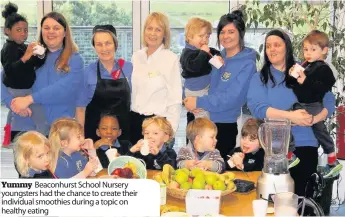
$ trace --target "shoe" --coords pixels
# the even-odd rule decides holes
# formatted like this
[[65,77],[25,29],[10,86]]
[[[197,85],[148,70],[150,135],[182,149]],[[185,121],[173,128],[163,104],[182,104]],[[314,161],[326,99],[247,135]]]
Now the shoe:
[[291,158],[289,159],[288,160],[289,166],[288,164],[288,169],[292,168],[293,167],[294,167],[299,164],[300,160],[295,154],[292,154]]
[[10,124],[6,124],[4,128],[4,139],[2,144],[3,145],[1,146],[6,148],[10,145],[11,141],[11,126]]
[[324,173],[323,177],[326,178],[330,177],[334,177],[340,174],[338,173],[342,170],[343,166],[342,163],[341,165],[337,159],[332,165],[328,164],[325,166]]

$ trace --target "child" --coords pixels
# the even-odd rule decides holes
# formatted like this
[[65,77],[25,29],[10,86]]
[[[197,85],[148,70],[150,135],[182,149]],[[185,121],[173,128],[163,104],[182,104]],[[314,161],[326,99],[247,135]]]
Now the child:
[[[97,169],[98,163],[98,159],[91,139],[84,139],[83,134],[83,129],[81,125],[75,120],[71,118],[60,118],[53,123],[50,130],[49,139],[52,145],[52,149],[55,154],[53,157],[53,162],[57,162],[51,166],[54,171],[55,169],[55,175],[60,178],[85,178],[93,174],[93,172]],[[87,156],[82,155],[80,151],[81,148],[88,149],[88,154],[91,159],[87,160]]]
[[103,168],[107,168],[111,159],[108,158],[107,151],[112,149],[117,150],[117,154],[114,157],[121,155],[125,155],[129,152],[129,147],[131,147],[131,143],[126,140],[118,140],[118,138],[122,133],[117,116],[109,114],[102,114],[99,123],[96,133],[101,139],[96,142],[95,146],[98,158],[99,158]]
[[219,150],[215,149],[217,141],[216,137],[217,133],[217,128],[215,124],[207,118],[197,118],[189,123],[187,127],[187,137],[189,141],[186,147],[181,148],[178,154],[177,160],[177,164],[178,168],[186,168],[190,169],[196,167],[197,167],[214,172],[220,173],[224,171],[225,167],[224,159],[221,156]]
[[264,122],[253,118],[249,118],[244,124],[241,131],[240,147],[235,148],[232,153],[228,163],[233,170],[254,171],[260,171],[263,169],[264,159],[264,155],[265,155],[264,151],[260,146],[258,138],[258,132],[259,126]]
[[[31,88],[34,83],[36,78],[35,69],[44,64],[44,55],[40,57],[35,54],[35,50],[34,47],[38,44],[34,42],[28,45],[24,44],[28,36],[28,23],[25,17],[17,13],[18,9],[16,5],[12,3],[8,3],[1,15],[5,18],[5,28],[4,30],[5,34],[8,38],[4,44],[1,53],[1,63],[3,67],[3,76],[2,81],[7,88],[10,94],[15,97],[24,96],[31,94]],[[36,130],[45,135],[48,134],[49,127],[45,117],[43,108],[39,105],[35,104],[29,107],[31,108],[25,111],[33,114],[31,116],[36,126]],[[11,113],[9,111],[7,123],[5,127],[5,132],[4,145],[10,144],[11,130],[10,124],[11,120]]]
[[[191,96],[200,96],[207,95],[209,87],[211,75],[210,74],[212,67],[209,61],[213,55],[219,55],[220,62],[224,62],[220,56],[220,52],[215,49],[208,47],[209,39],[212,32],[212,24],[206,20],[199,18],[191,18],[187,24],[185,28],[185,35],[186,45],[181,54],[180,61],[182,68],[182,76],[185,80],[184,87],[184,93],[186,97]],[[205,117],[209,118],[209,113],[206,111],[202,111],[196,114],[196,118],[199,117]]]
[[[299,70],[298,73],[297,81],[292,87],[294,92],[299,102],[293,106],[298,109],[302,108],[307,110],[308,113],[314,115],[313,120],[314,125],[312,127],[315,136],[325,153],[328,154],[328,163],[326,175],[332,175],[337,173],[343,168],[336,158],[334,143],[325,125],[323,120],[321,120],[319,116],[324,112],[322,103],[324,95],[329,91],[331,91],[332,87],[335,83],[335,78],[331,69],[324,61],[327,55],[329,43],[328,36],[323,32],[316,30],[311,31],[303,41],[304,58],[306,59],[306,63],[301,66],[304,67],[304,71]],[[293,69],[294,68],[290,68],[290,75]]]
[[15,144],[15,152],[14,150],[15,158],[15,162],[16,168],[19,173],[21,177],[32,178],[55,178],[55,175],[51,172],[50,167],[52,163],[52,153],[50,149],[51,145],[49,141],[45,136],[40,133],[33,131],[28,131],[17,138]]
[[[157,116],[153,116],[155,117],[148,118],[143,121],[142,128],[144,139],[139,140],[130,150],[128,154],[134,157],[142,159],[146,162],[147,169],[152,169],[161,170],[165,164],[169,164],[176,169],[176,152],[165,144],[173,137],[173,130],[171,125],[167,119],[163,117]],[[142,146],[144,145],[144,140],[148,141],[149,150],[149,154],[147,156],[143,156],[140,151]]]

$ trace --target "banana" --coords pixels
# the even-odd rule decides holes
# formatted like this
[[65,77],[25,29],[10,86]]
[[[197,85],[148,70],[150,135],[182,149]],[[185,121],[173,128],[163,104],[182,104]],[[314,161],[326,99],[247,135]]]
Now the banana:
[[131,162],[127,162],[124,167],[125,168],[130,168],[132,170],[133,174],[137,174],[137,169],[135,164]]
[[165,164],[163,167],[162,173],[161,175],[162,179],[164,182],[164,183],[168,185],[172,179],[172,177],[175,172],[174,168],[170,165],[169,164]]

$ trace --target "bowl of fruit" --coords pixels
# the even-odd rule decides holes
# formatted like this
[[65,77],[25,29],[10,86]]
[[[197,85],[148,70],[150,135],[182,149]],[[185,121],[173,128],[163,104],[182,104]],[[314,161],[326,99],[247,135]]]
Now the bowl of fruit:
[[163,171],[160,173],[158,173],[153,177],[157,182],[167,184],[167,194],[173,197],[180,199],[185,199],[189,189],[221,190],[222,191],[221,195],[224,196],[236,191],[236,186],[233,181],[234,181],[235,177],[234,173],[228,172],[222,174],[214,173],[216,172],[205,171],[199,168],[194,168],[190,170],[186,168],[176,170],[168,164],[163,166]]
[[113,175],[117,176],[121,178],[133,178],[146,179],[147,175],[146,165],[144,161],[130,156],[120,156],[118,157],[112,161],[110,163],[108,167],[108,175]]

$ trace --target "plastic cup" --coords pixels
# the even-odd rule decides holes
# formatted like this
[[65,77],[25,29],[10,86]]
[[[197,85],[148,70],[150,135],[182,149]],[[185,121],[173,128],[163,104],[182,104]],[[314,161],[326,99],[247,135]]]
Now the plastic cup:
[[209,61],[210,65],[211,64],[218,69],[222,67],[223,64],[222,63],[219,59],[218,56],[217,57],[216,55],[212,57]]
[[266,216],[266,213],[268,205],[268,201],[260,199],[258,200],[253,200],[252,205],[253,203],[253,210],[254,216],[259,217]]
[[297,72],[302,71],[304,71],[304,69],[301,65],[297,64],[295,64],[293,69],[290,74],[291,76],[297,79],[299,77],[299,73]]
[[166,189],[166,185],[161,183],[160,186],[160,205],[165,205],[166,203],[166,198],[167,194]]
[[143,145],[140,150],[140,152],[143,156],[147,156],[149,153],[149,141],[147,140],[143,140]]
[[99,159],[97,157],[97,167],[94,171],[96,174],[102,170],[103,170],[103,167]]
[[109,160],[109,162],[110,162],[116,158],[117,157],[117,153],[118,153],[116,148],[111,148],[109,149],[108,149],[105,153]]

